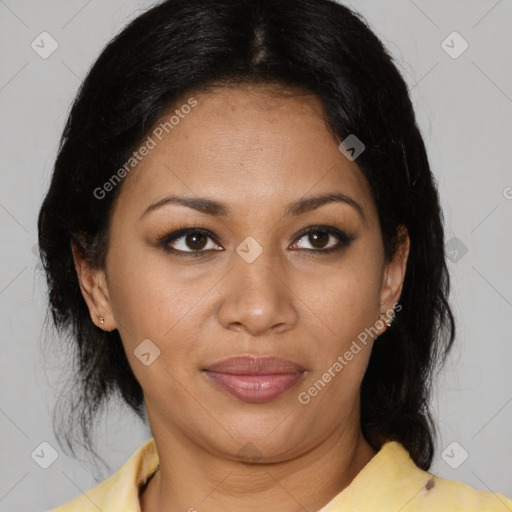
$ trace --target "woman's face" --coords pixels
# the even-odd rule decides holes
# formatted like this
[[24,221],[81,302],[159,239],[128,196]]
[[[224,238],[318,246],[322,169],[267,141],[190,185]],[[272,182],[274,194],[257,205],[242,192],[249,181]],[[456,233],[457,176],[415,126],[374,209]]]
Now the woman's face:
[[[118,328],[131,366],[144,391],[147,412],[154,434],[186,439],[214,455],[232,459],[256,457],[263,461],[285,461],[322,444],[329,446],[348,433],[359,432],[359,393],[373,341],[366,328],[379,335],[386,329],[381,316],[399,300],[409,245],[386,266],[376,209],[369,188],[355,161],[348,160],[327,128],[319,101],[312,96],[282,97],[262,87],[223,88],[193,96],[198,104],[159,136],[151,136],[156,144],[125,179],[113,210],[105,273],[96,270],[81,282],[94,321],[105,330]],[[275,356],[292,362],[284,366],[242,360],[215,368],[216,363],[238,356]],[[164,200],[170,196],[196,199],[195,207]],[[168,235],[185,228],[192,230],[172,240]],[[103,326],[97,322],[97,314],[106,318]]]

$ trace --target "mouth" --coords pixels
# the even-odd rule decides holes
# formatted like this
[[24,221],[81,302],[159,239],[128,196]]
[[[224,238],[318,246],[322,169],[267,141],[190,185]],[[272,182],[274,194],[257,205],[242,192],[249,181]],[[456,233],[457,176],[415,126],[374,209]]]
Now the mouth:
[[276,398],[292,388],[301,380],[306,371],[304,367],[290,360],[272,356],[259,357],[253,356],[238,356],[215,363],[202,370],[211,383],[235,397],[243,401],[251,403],[264,403]]

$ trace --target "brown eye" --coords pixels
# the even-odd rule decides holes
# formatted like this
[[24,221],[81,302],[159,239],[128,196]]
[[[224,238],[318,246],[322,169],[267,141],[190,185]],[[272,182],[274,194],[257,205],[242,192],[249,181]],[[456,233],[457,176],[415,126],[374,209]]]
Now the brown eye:
[[308,236],[308,240],[314,247],[318,249],[325,248],[324,246],[328,243],[330,236],[332,236],[327,233],[318,231],[316,232],[311,232]]
[[206,246],[207,242],[207,237],[202,234],[190,234],[185,236],[185,245],[193,250],[202,250]]
[[165,250],[176,254],[195,255],[200,255],[210,250],[223,250],[214,240],[213,234],[207,230],[196,228],[191,228],[187,229],[182,229],[164,237],[160,240],[159,245],[163,246]]
[[[325,253],[338,250],[349,245],[355,238],[336,228],[325,226],[326,227],[319,226],[309,228],[298,235],[298,241],[293,244],[291,248],[296,249],[314,252]],[[307,247],[308,243],[311,247]]]

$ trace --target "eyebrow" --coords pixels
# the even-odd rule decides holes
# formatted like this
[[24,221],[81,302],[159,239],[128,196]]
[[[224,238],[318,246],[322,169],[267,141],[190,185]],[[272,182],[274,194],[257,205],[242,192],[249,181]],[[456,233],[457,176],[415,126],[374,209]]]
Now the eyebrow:
[[[202,197],[190,197],[175,195],[170,195],[152,204],[144,211],[139,220],[151,212],[164,206],[170,204],[176,204],[188,207],[209,215],[224,217],[231,215],[232,211],[226,204],[210,199]],[[291,203],[287,206],[284,217],[298,216],[330,203],[342,203],[347,204],[354,208],[366,223],[366,218],[363,209],[359,203],[350,197],[339,192],[302,198]]]

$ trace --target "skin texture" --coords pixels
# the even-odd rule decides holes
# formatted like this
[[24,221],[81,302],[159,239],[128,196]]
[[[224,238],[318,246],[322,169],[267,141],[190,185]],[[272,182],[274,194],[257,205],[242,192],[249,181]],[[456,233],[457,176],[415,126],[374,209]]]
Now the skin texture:
[[[141,497],[142,512],[197,510],[291,511],[318,510],[349,484],[376,453],[362,435],[360,427],[360,388],[373,344],[373,339],[306,405],[297,400],[300,392],[306,391],[346,352],[364,329],[372,326],[399,301],[410,244],[407,235],[392,261],[385,263],[377,212],[368,185],[356,162],[349,161],[338,149],[338,142],[325,125],[321,103],[313,96],[279,94],[265,86],[240,86],[196,94],[197,106],[158,143],[124,181],[112,213],[106,269],[89,268],[74,250],[76,267],[93,322],[104,330],[119,329],[130,364],[144,391],[148,417],[162,465]],[[212,384],[200,370],[218,360],[241,354],[275,355],[295,361],[307,369],[297,386],[269,402],[257,404],[241,401]],[[140,217],[148,206],[171,194],[207,197],[225,203],[233,213],[219,218],[171,203]],[[335,192],[343,193],[361,204],[365,219],[349,204],[332,202],[298,216],[284,216],[286,205],[300,198]],[[185,227],[203,227],[216,236],[187,243],[186,236],[172,243],[172,248],[188,251],[185,256],[174,255],[157,246],[158,237]],[[327,255],[317,249],[338,245],[335,235],[316,240],[307,235],[296,236],[302,229],[317,225],[335,227],[355,238],[349,245]],[[162,351],[150,366],[143,365],[133,352],[144,339],[149,339]],[[235,250],[248,237],[254,238],[264,251],[249,264]],[[189,255],[199,245],[202,256]],[[378,335],[388,328],[380,321]]]

